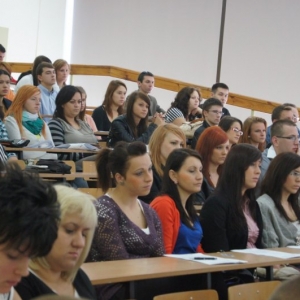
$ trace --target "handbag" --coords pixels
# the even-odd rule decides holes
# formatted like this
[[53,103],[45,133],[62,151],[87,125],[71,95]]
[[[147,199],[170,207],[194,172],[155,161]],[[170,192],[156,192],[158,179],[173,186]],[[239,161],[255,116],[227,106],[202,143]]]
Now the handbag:
[[45,170],[42,170],[42,172],[46,172],[60,174],[71,174],[71,166],[68,165],[64,162],[59,160],[51,159],[41,159],[36,163],[36,165],[45,166],[49,167]]
[[186,122],[181,125],[180,128],[184,133],[187,139],[192,139],[194,136],[195,131],[201,126],[202,126],[203,122],[202,120],[200,121],[190,122]]

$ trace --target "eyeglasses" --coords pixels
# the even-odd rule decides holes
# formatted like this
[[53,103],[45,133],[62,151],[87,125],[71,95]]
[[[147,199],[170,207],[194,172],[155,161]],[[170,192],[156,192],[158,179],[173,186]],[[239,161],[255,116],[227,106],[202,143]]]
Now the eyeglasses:
[[289,175],[290,175],[297,178],[298,179],[300,179],[300,172],[296,171],[292,171]]
[[239,133],[240,137],[241,136],[243,135],[243,131],[242,131],[237,128],[233,127],[231,128],[234,132]]
[[293,136],[295,135],[286,137],[282,136],[276,136],[277,138],[281,138],[289,140],[295,142],[296,141],[300,142],[299,136]]
[[222,111],[213,110],[208,111],[214,113],[212,114],[221,115],[222,117],[223,113]]
[[293,121],[296,122],[300,121],[299,120],[299,117],[297,117],[294,115],[293,117]]

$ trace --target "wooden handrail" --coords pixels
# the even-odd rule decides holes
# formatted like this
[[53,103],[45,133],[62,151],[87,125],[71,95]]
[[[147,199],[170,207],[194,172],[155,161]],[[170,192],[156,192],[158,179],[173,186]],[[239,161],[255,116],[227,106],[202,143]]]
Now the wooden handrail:
[[[71,75],[81,75],[104,76],[109,76],[129,81],[136,82],[138,76],[140,72],[122,68],[111,66],[83,65],[72,64],[70,67],[71,71]],[[228,99],[228,104],[256,111],[267,113],[271,113],[275,107],[282,104],[271,101],[250,97],[230,92]],[[190,83],[158,76],[155,75],[155,86],[163,89],[178,92],[182,88],[187,86],[191,86],[202,89],[201,91],[203,98],[209,98],[211,93],[210,88]],[[32,64],[26,63],[17,63],[13,62],[8,64],[12,65],[11,66],[13,71],[18,73],[27,71],[27,70],[31,69]],[[300,113],[300,109],[298,108],[298,109]]]

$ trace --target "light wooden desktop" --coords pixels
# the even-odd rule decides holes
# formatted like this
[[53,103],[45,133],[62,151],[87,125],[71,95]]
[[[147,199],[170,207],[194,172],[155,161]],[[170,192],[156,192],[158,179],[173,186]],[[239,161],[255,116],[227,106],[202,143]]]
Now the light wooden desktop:
[[17,154],[19,159],[23,159],[23,152],[30,151],[38,152],[57,153],[57,154],[64,153],[83,153],[94,154],[98,153],[99,150],[92,150],[74,149],[54,148],[35,148],[25,147],[21,148],[11,147],[4,147],[7,152],[13,152]]
[[[235,264],[209,265],[194,261],[189,261],[181,259],[166,257],[146,258],[112,261],[87,263],[83,264],[82,268],[88,275],[93,285],[121,282],[126,282],[146,279],[195,274],[209,274],[214,272],[234,270],[261,267],[268,267],[272,268],[273,265],[284,264],[300,264],[300,258],[285,259],[281,259],[273,257],[233,252],[227,252],[221,253],[209,253],[208,255],[238,259],[247,261],[247,263]],[[293,253],[300,253],[300,249],[281,248],[273,250],[278,250]],[[210,287],[208,283],[208,288]]]

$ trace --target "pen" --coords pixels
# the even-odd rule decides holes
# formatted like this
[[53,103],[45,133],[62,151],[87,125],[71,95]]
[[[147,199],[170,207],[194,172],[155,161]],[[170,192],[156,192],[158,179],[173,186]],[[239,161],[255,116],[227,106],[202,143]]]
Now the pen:
[[212,257],[194,257],[194,260],[215,260],[218,258]]

